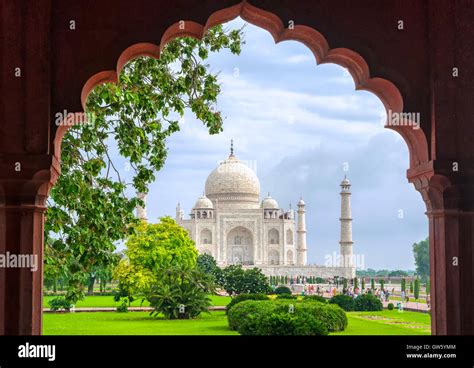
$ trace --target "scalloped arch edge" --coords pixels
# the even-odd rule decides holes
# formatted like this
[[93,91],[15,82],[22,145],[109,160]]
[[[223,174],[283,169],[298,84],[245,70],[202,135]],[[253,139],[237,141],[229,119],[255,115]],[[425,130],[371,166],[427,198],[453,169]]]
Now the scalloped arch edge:
[[[112,71],[102,71],[90,77],[84,85],[81,94],[81,102],[84,110],[89,93],[98,85],[109,82],[117,84],[118,76],[126,63],[140,56],[160,57],[160,52],[167,43],[173,39],[186,36],[201,39],[207,30],[212,27],[232,20],[239,16],[246,21],[269,32],[276,43],[291,40],[301,42],[311,50],[315,57],[317,64],[333,63],[348,69],[354,81],[356,90],[365,90],[371,92],[379,98],[387,111],[398,112],[403,112],[403,99],[399,90],[391,81],[376,77],[371,79],[369,68],[363,57],[356,52],[346,48],[339,48],[331,49],[327,41],[323,35],[313,28],[305,25],[295,25],[291,28],[286,28],[278,16],[270,12],[263,10],[244,1],[239,4],[219,10],[211,14],[204,26],[193,21],[180,21],[173,24],[164,32],[159,46],[151,43],[138,43],[130,46],[124,50],[118,58],[116,70]],[[398,132],[405,141],[409,149],[410,157],[410,167],[412,168],[429,161],[427,138],[421,129],[415,130],[409,126],[387,127]],[[57,136],[55,140],[59,145],[66,129],[58,129]],[[55,152],[61,151],[56,148]]]

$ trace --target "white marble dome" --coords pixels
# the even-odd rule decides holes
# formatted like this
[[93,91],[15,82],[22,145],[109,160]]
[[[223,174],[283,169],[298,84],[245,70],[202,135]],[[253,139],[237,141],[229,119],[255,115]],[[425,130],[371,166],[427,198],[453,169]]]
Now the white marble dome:
[[211,172],[206,181],[205,188],[205,195],[214,202],[238,201],[247,202],[255,202],[259,203],[260,191],[260,186],[259,179],[251,168],[231,154],[227,159],[220,163],[218,167]]
[[205,196],[204,195],[200,197],[199,197],[195,204],[194,209],[213,209],[213,204],[211,200]]
[[262,201],[262,208],[265,209],[279,209],[278,202],[268,194],[266,198]]

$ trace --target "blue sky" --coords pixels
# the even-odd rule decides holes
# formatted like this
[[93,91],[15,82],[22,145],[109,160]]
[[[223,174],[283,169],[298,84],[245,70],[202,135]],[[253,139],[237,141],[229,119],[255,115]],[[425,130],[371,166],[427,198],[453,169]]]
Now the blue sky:
[[[186,112],[179,131],[168,140],[169,153],[166,165],[150,188],[147,206],[149,220],[154,222],[163,215],[174,215],[177,201],[188,214],[197,199],[202,194],[207,176],[221,160],[228,156],[230,138],[234,139],[235,152],[238,158],[246,162],[256,171],[261,183],[261,196],[269,191],[283,209],[295,204],[302,195],[307,205],[308,263],[324,264],[325,256],[339,250],[340,183],[346,172],[352,183],[352,198],[354,253],[365,256],[365,266],[371,268],[414,269],[412,244],[427,237],[428,225],[423,201],[412,185],[407,182],[408,150],[402,138],[396,133],[384,128],[385,112],[382,104],[376,96],[368,92],[354,90],[353,80],[344,68],[336,65],[316,65],[313,54],[302,44],[292,41],[275,44],[270,34],[248,23],[244,30],[246,42],[239,57],[227,52],[210,55],[209,62],[211,70],[218,73],[222,91],[217,108],[225,115],[224,132],[211,137],[204,126],[194,118],[191,112]],[[240,27],[244,22],[239,18],[227,24],[226,27]]]

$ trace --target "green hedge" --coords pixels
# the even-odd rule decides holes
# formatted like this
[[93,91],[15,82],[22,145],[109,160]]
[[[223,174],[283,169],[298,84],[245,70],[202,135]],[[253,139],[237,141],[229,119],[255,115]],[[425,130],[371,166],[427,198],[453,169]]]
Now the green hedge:
[[291,289],[286,286],[278,286],[274,291],[273,293],[278,295],[279,294],[291,294]]
[[335,304],[342,308],[343,310],[348,311],[353,311],[355,310],[354,303],[354,299],[350,296],[340,294],[342,295],[336,295],[332,297],[329,301],[330,304]]
[[370,294],[363,294],[354,299],[354,309],[357,311],[379,311],[383,310],[383,305],[381,301],[375,296]]
[[329,331],[332,332],[343,331],[347,327],[348,321],[346,314],[343,309],[338,306],[325,303],[324,304],[317,301],[311,300],[303,300],[302,306],[310,308],[313,314],[317,317],[324,322]]
[[234,306],[229,310],[228,317],[229,327],[243,335],[325,335],[329,332],[344,330],[347,326],[347,318],[345,313],[339,306],[324,304],[310,299],[300,302],[281,299],[279,300],[257,301],[251,300],[243,301]]
[[272,314],[262,316],[262,318],[259,322],[257,333],[259,335],[288,336],[321,335],[327,335],[328,331],[323,322],[311,315],[302,315],[286,313],[270,313]]
[[331,298],[329,302],[331,304],[336,304],[346,311],[379,311],[383,310],[383,305],[381,301],[375,296],[371,294],[362,294],[355,298],[347,295],[337,295]]
[[226,313],[228,313],[231,308],[238,303],[239,303],[246,300],[269,300],[268,296],[264,294],[241,294],[232,298],[231,300],[226,307]]
[[283,294],[278,294],[276,298],[277,299],[289,299],[296,300],[297,298],[297,296],[295,295],[293,295],[289,293],[285,293]]
[[313,300],[318,301],[325,304],[327,303],[327,299],[319,295],[307,295],[305,296],[304,296],[303,300]]
[[257,327],[259,318],[265,314],[270,314],[275,310],[275,305],[273,301],[262,301],[246,300],[248,301],[243,301],[233,306],[228,312],[228,321],[230,330],[235,330],[244,335],[258,335]]

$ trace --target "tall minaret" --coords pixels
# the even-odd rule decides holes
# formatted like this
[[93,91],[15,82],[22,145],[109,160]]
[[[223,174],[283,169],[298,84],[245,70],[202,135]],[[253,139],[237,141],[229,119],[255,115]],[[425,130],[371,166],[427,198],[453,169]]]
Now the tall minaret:
[[147,221],[146,202],[146,197],[147,197],[146,193],[137,193],[137,197],[144,202],[144,206],[143,207],[139,205],[137,207],[137,217],[141,220]]
[[297,265],[302,266],[307,264],[307,251],[306,236],[305,213],[305,203],[302,197],[298,203],[298,222],[297,227],[298,225],[297,236]]
[[340,264],[341,267],[353,267],[353,257],[352,224],[351,209],[350,198],[351,194],[350,189],[351,185],[346,175],[340,185],[341,187],[341,215],[340,219],[341,225],[340,252],[341,257]]
[[175,217],[176,222],[181,222],[179,221],[183,220],[183,211],[181,209],[180,203],[178,203],[176,207],[176,219]]

